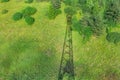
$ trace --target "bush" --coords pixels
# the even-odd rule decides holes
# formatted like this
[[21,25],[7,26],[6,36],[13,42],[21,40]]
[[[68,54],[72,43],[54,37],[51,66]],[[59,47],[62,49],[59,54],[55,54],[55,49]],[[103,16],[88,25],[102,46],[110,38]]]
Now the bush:
[[112,32],[107,34],[106,39],[110,42],[112,42],[116,44],[119,42],[120,42],[120,33],[116,32]]
[[1,2],[9,2],[11,0],[1,0]]
[[27,7],[22,11],[24,16],[24,17],[32,15],[36,13],[37,11],[37,9],[33,7]]
[[4,9],[3,11],[2,9],[2,14],[4,14],[8,13],[8,10]]
[[32,17],[29,16],[25,17],[25,20],[28,25],[32,25],[35,21],[36,20]]
[[64,0],[63,2],[67,5],[72,5],[73,1],[71,0]]
[[25,3],[32,3],[34,1],[32,0],[25,0]]
[[64,12],[68,15],[74,15],[76,13],[75,9],[71,7],[68,7],[64,9]]
[[22,13],[18,12],[13,15],[13,20],[17,21],[21,19],[22,19],[23,15]]
[[60,11],[62,10],[54,8],[52,5],[49,7],[48,15],[47,13],[49,19],[55,19],[57,15],[58,15],[62,12]]
[[111,26],[117,26],[115,25],[119,24],[120,20],[120,11],[119,7],[116,3],[112,1],[113,2],[111,2],[108,4],[104,13],[104,19],[105,19],[107,24]]
[[[83,40],[84,42],[88,41],[93,34],[92,28],[90,26],[86,25],[85,26],[85,21],[83,25],[83,22],[81,20],[79,21],[78,22],[76,18],[73,18],[72,22],[73,22],[72,28],[73,27],[72,29],[78,32],[79,32],[79,34],[83,36]],[[82,23],[81,24],[81,22],[82,22]]]

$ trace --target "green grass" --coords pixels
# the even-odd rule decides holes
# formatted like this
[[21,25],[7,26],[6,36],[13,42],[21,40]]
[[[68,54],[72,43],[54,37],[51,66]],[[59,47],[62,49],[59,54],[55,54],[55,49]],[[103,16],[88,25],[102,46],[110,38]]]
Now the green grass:
[[[18,2],[14,0],[10,0],[9,2],[5,3],[0,3],[0,13],[3,9],[7,9],[9,12],[6,14],[0,14],[0,75],[0,79],[7,80],[57,80],[57,78],[61,55],[63,44],[65,29],[66,27],[65,14],[58,15],[56,19],[54,20],[49,20],[46,15],[46,13],[49,7],[49,3],[46,2],[40,3],[35,2],[35,1],[31,4],[25,4],[24,1]],[[115,45],[115,44],[107,42],[105,33],[99,37],[97,38],[93,36],[91,38],[88,42],[83,44],[82,41],[82,36],[80,36],[78,32],[73,32],[73,36],[74,58],[75,70],[76,76],[76,80],[110,80],[106,78],[113,74],[114,76],[119,78],[113,80],[119,80],[120,78],[120,71],[119,67],[120,67],[119,63],[120,59],[120,44]],[[34,24],[30,26],[25,23],[24,19],[20,20],[21,21],[16,22],[12,19],[12,15],[17,12],[18,12],[22,10],[27,6],[32,6],[38,9],[37,10],[36,14],[32,16],[36,19]],[[115,28],[111,30],[114,31],[120,32],[120,28]]]

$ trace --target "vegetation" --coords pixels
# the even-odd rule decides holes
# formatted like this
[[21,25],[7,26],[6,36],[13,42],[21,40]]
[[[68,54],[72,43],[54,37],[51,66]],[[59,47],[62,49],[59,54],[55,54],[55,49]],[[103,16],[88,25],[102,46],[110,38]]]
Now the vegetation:
[[22,19],[23,15],[22,13],[18,12],[13,15],[13,19],[14,21],[18,21],[18,20]]
[[29,16],[28,16],[24,18],[26,19],[24,20],[28,23],[26,24],[32,25],[35,21],[35,19]]
[[120,33],[116,32],[112,32],[107,34],[106,39],[110,42],[112,42],[116,44],[119,42],[120,42]]
[[32,3],[34,1],[32,0],[25,0],[25,3]]
[[57,9],[61,8],[61,4],[60,0],[51,0],[51,5],[52,3],[53,8]]
[[13,15],[13,20],[17,21],[23,18],[22,17],[26,18],[25,19],[25,21],[28,25],[32,25],[35,21],[36,20],[32,17],[30,16],[33,15],[37,12],[37,9],[33,7],[27,7],[21,12],[23,13],[18,12]]
[[49,7],[49,9],[47,14],[49,19],[55,19],[57,15],[58,16],[61,12],[61,10],[59,9],[54,8],[51,4]]
[[[57,80],[59,66],[61,53],[63,45],[64,34],[66,26],[66,19],[65,12],[64,14],[64,8],[71,7],[70,5],[66,5],[63,3],[61,3],[61,8],[58,9],[62,11],[63,11],[59,16],[56,16],[55,20],[50,20],[46,17],[46,13],[48,13],[50,2],[46,2],[50,0],[38,0],[33,3],[29,4],[24,3],[24,1],[20,1],[19,3],[13,0],[12,0],[7,3],[0,3],[0,13],[1,13],[3,9],[9,10],[9,14],[0,14],[0,78],[2,80]],[[118,0],[71,0],[71,1],[75,1],[75,2],[74,2],[76,6],[73,6],[75,11],[75,13],[73,16],[72,20],[73,26],[72,25],[73,33],[73,51],[74,55],[75,75],[76,80],[119,80],[120,78],[120,45],[119,38],[117,38],[110,35],[115,35],[120,33],[119,23],[116,24],[118,25],[108,25],[112,22],[107,21],[107,19],[104,14],[107,9],[107,4],[111,1],[115,1],[116,4]],[[28,27],[29,25],[26,24],[24,20],[19,20],[19,22],[15,22],[11,19],[14,14],[14,13],[18,12],[22,13],[21,9],[22,10],[28,6],[32,6],[37,9],[37,13],[34,14],[29,17],[34,17],[35,21],[35,23],[31,25],[31,27]],[[100,29],[102,27],[102,31],[100,31],[100,35],[96,37],[96,33],[93,32],[94,30],[91,25],[97,25],[96,23],[92,22],[93,20],[94,22],[93,17],[97,18],[97,21],[100,25],[99,24]],[[83,44],[83,40],[87,40],[88,41],[87,42]],[[108,35],[108,33],[110,37],[107,38],[111,41],[106,40]],[[89,25],[88,26],[88,21],[93,24]],[[94,5],[94,9],[92,9],[93,4]],[[103,25],[100,28],[101,23]],[[85,38],[86,34],[88,37]],[[110,39],[113,37],[114,40]],[[99,5],[97,7],[97,4],[101,4]],[[44,2],[39,2],[39,1],[43,1]],[[76,2],[79,1],[80,1],[80,3]],[[89,37],[89,40],[86,39]],[[105,29],[107,29],[106,33]],[[116,44],[113,43],[116,42]],[[68,0],[65,1],[70,1]],[[6,6],[9,5],[11,6]],[[102,21],[104,22],[99,22]],[[110,42],[113,41],[115,42]]]
[[1,0],[1,2],[9,2],[11,0]]
[[114,26],[114,25],[119,23],[120,21],[120,10],[119,9],[120,5],[118,5],[119,1],[116,5],[115,1],[111,1],[111,2],[107,4],[107,7],[104,14],[105,14],[104,17],[106,21],[106,23],[110,25],[110,26]]
[[67,15],[71,15],[71,16],[75,14],[76,12],[73,7],[66,7],[64,10],[64,11]]
[[4,9],[2,10],[2,14],[4,14],[8,13],[8,10]]
[[37,11],[37,9],[33,7],[29,7],[29,6],[25,8],[22,12],[24,16],[24,17],[34,15]]

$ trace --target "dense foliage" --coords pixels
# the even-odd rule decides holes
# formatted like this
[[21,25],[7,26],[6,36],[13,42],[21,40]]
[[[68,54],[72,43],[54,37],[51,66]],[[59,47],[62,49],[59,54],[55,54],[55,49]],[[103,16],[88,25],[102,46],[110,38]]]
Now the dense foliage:
[[28,7],[30,6],[26,7],[23,11],[22,9],[22,12],[18,12],[13,15],[13,20],[17,21],[21,19],[22,19],[23,16],[25,20],[25,21],[28,25],[32,25],[35,21],[36,20],[32,17],[30,16],[33,15],[37,12],[37,9],[33,7]]
[[79,21],[75,18],[73,18],[72,23],[73,21],[73,25],[72,29],[75,31],[79,32],[79,34],[83,36],[83,40],[84,42],[88,41],[91,36],[93,33],[92,28],[88,25],[86,20],[79,20]]
[[25,0],[25,3],[32,3],[34,1],[32,0]]
[[110,25],[111,27],[113,25],[114,27],[114,24],[118,24],[120,21],[120,8],[119,10],[120,4],[117,3],[113,1],[112,0],[109,4],[108,2],[104,15],[105,13],[104,17],[106,21],[106,23]]
[[11,0],[1,0],[1,2],[9,2]]
[[107,34],[106,39],[110,42],[112,42],[116,44],[119,42],[120,42],[120,33],[116,32],[112,32]]
[[25,18],[27,16],[34,15],[37,11],[37,9],[33,7],[31,7],[29,6],[25,8],[22,12]]
[[76,12],[73,7],[66,7],[64,10],[64,11],[67,15],[71,15],[71,16],[75,14]]
[[[106,29],[106,27],[109,27],[114,26],[110,24],[119,24],[120,20],[119,21],[120,17],[120,8],[119,10],[120,5],[119,2],[120,4],[119,0],[115,1],[111,0],[105,1],[107,0],[102,1],[98,0],[73,0],[75,1],[71,0],[65,0],[63,1],[67,6],[71,6],[74,10],[78,11],[81,10],[80,16],[82,13],[82,18],[79,19],[75,21],[73,21],[73,25],[74,29],[78,29],[77,31],[82,33],[83,34],[84,34],[81,29],[84,29],[84,27],[90,28],[88,29],[91,30],[86,32],[90,32],[91,36],[92,34],[97,36],[98,36],[102,34],[104,29]],[[68,13],[70,13],[69,9],[67,9],[68,11]],[[71,12],[73,12],[72,9]],[[92,29],[92,33],[91,32]]]
[[35,21],[36,20],[32,17],[29,16],[25,17],[25,20],[28,25],[32,25]]
[[49,11],[48,11],[47,15],[49,19],[55,19],[57,15],[58,16],[61,12],[61,10],[59,9],[54,8],[51,4],[49,7]]
[[14,21],[18,21],[18,20],[22,19],[23,15],[22,13],[18,12],[13,15],[13,19]]

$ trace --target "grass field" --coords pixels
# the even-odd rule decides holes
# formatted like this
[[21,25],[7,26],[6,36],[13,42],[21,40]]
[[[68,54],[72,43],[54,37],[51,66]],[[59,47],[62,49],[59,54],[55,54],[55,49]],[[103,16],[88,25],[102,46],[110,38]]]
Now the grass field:
[[[58,71],[59,67],[63,44],[64,37],[65,33],[66,23],[65,14],[61,14],[54,20],[49,20],[46,15],[46,13],[48,9],[49,3],[45,2],[38,2],[34,1],[32,4],[27,4],[23,2],[25,1],[15,0],[11,0],[8,2],[4,3],[0,3],[0,80],[57,80]],[[76,76],[76,80],[120,80],[120,50],[120,42],[116,45],[112,43],[107,42],[106,37],[106,33],[104,33],[100,36],[96,38],[96,37],[92,36],[90,40],[86,43],[82,44],[82,36],[77,32],[73,31],[73,38],[74,58],[75,72]],[[27,25],[24,20],[24,19],[21,20],[16,22],[12,20],[12,15],[17,12],[21,11],[23,9],[28,6],[33,6],[37,9],[37,13],[33,16],[35,19],[35,23],[31,26]],[[1,14],[1,13],[3,9],[7,9],[9,12],[6,14]],[[114,31],[120,32],[120,28],[115,28],[111,30]]]

